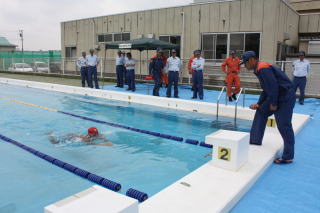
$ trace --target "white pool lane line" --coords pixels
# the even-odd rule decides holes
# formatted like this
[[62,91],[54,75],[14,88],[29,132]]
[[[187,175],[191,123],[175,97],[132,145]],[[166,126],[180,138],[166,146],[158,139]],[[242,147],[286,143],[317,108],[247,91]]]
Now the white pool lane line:
[[[139,207],[139,212],[144,213],[156,213],[160,212],[173,213],[181,212],[188,213],[198,213],[227,212],[231,210],[269,166],[270,166],[274,159],[283,148],[283,144],[282,139],[277,129],[267,127],[262,146],[250,146],[248,163],[236,172],[226,170],[212,166],[210,162],[204,165],[158,193],[143,203]],[[161,107],[207,114],[215,115],[216,109],[216,104],[176,99],[162,98],[130,93],[91,89],[60,85],[19,80],[0,78],[0,83],[48,90],[73,94],[86,95],[106,99],[124,101],[150,105]],[[310,115],[294,114],[292,123],[295,134],[297,134],[307,122]],[[238,118],[252,120],[255,112],[246,108],[238,107]],[[229,117],[234,117],[234,106],[226,106],[221,103],[219,115]]]

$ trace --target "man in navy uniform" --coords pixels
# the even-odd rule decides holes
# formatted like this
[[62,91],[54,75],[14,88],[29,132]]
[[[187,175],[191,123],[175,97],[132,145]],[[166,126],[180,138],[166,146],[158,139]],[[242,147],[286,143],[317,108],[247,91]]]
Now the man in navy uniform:
[[268,117],[274,113],[278,129],[284,141],[284,148],[282,158],[277,158],[273,163],[280,164],[293,163],[294,153],[294,144],[295,142],[294,133],[291,120],[292,120],[293,109],[295,104],[295,95],[292,83],[285,73],[278,68],[267,63],[258,60],[254,51],[248,51],[242,54],[242,62],[248,70],[253,70],[259,81],[263,91],[257,104],[253,104],[249,107],[256,111],[250,134],[250,144],[261,145]]
[[159,96],[159,90],[161,86],[162,81],[161,78],[162,69],[163,69],[165,65],[163,61],[162,54],[162,50],[158,48],[156,57],[153,57],[150,62],[149,67],[149,73],[152,73],[154,79],[154,83],[153,96]]

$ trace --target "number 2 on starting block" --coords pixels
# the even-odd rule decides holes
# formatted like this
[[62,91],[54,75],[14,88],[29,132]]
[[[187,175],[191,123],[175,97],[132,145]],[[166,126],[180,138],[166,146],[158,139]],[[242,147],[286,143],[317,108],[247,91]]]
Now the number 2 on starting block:
[[276,120],[273,118],[268,118],[267,122],[267,126],[270,127],[276,127],[277,123],[276,125]]
[[230,161],[231,151],[231,149],[223,147],[218,147],[218,159],[228,161]]

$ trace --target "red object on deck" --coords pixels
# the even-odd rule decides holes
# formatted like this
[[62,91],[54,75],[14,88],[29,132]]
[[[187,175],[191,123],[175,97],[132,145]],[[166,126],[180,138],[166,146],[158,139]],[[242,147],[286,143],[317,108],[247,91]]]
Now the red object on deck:
[[143,79],[148,80],[153,80],[153,76],[147,76]]

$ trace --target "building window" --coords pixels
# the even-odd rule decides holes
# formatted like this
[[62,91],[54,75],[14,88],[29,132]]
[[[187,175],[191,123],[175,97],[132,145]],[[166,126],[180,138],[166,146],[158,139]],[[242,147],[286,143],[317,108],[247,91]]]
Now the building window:
[[115,43],[117,41],[122,41],[122,38],[121,33],[118,33],[114,34],[114,39]]
[[101,34],[97,36],[97,38],[98,42],[103,42],[124,41],[130,40],[130,33],[115,33],[113,34]]
[[113,40],[113,35],[111,34],[105,34],[104,37],[104,42],[112,42]]
[[125,41],[130,40],[130,33],[122,33],[122,40]]
[[227,57],[230,51],[230,50],[234,50],[239,57],[244,51],[252,50],[256,52],[256,53],[259,58],[260,46],[260,33],[236,33],[216,34],[202,34],[202,47],[205,59],[223,59]]
[[76,57],[76,47],[65,47],[65,57],[68,58],[72,58]]
[[[179,35],[160,35],[159,38],[159,40],[167,42],[174,44],[176,44],[180,45],[181,41],[181,36]],[[164,50],[163,53],[164,51],[164,56],[169,57],[171,56],[171,50]],[[177,51],[177,56],[180,57],[180,48],[179,48],[175,51]]]

